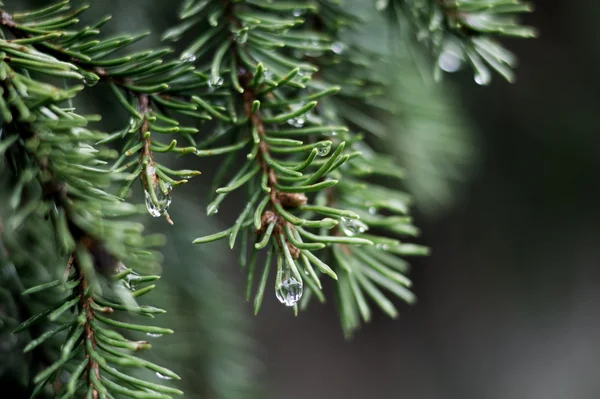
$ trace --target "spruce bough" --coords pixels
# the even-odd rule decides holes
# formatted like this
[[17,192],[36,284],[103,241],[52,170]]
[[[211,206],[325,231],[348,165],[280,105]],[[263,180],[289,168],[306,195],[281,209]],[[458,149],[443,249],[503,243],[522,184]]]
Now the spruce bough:
[[[6,277],[1,280],[4,296],[18,311],[3,316],[3,325],[12,325],[15,333],[26,334],[31,396],[107,398],[169,398],[182,393],[170,383],[179,378],[176,373],[136,354],[149,348],[154,338],[174,331],[145,321],[166,311],[137,301],[155,287],[163,237],[143,234],[143,225],[127,219],[145,210],[128,202],[135,181],[144,193],[146,211],[173,224],[168,212],[173,188],[200,174],[197,170],[173,170],[160,161],[170,155],[187,156],[216,186],[206,213],[212,216],[230,196],[244,196],[245,202],[229,229],[193,240],[197,245],[223,239],[236,251],[247,276],[246,295],[257,313],[265,296],[273,293],[267,282],[274,275],[274,294],[280,302],[297,312],[306,308],[313,297],[324,303],[323,278],[333,278],[342,329],[348,337],[365,321],[370,321],[373,304],[393,318],[398,314],[392,298],[414,303],[405,257],[428,255],[428,248],[409,242],[420,233],[410,216],[411,196],[400,189],[405,174],[393,158],[377,149],[391,128],[384,123],[394,115],[394,104],[386,100],[390,81],[371,70],[371,59],[378,57],[355,43],[345,41],[344,30],[352,30],[362,22],[333,0],[286,2],[259,0],[220,1],[184,0],[179,15],[181,22],[164,33],[163,40],[188,43],[179,57],[169,47],[128,53],[128,46],[146,35],[103,36],[101,29],[109,18],[82,28],[77,18],[88,6],[73,9],[67,0],[34,11],[18,13],[0,11],[0,197],[7,210],[0,216],[0,265]],[[512,55],[490,39],[492,35],[533,36],[532,30],[502,16],[531,10],[521,1],[496,0],[483,6],[473,2],[376,1],[376,6],[429,42],[439,69],[448,70],[448,39],[462,50],[459,56],[473,65],[478,83],[489,82],[489,66],[512,81]],[[77,114],[78,94],[97,84],[105,85],[129,116],[117,131],[104,133],[92,128],[101,116]],[[203,169],[204,157],[222,157],[222,167],[213,173]]]

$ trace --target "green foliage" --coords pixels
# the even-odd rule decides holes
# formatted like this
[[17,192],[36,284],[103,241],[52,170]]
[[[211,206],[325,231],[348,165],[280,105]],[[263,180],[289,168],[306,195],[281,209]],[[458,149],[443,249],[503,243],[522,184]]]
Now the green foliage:
[[534,8],[529,2],[518,0],[492,0],[488,1],[470,0],[376,0],[377,9],[389,9],[390,18],[396,19],[401,26],[409,26],[416,34],[417,41],[425,43],[437,60],[435,71],[436,77],[441,77],[442,71],[453,72],[459,69],[465,61],[474,69],[476,82],[481,85],[488,85],[492,78],[490,70],[494,70],[510,82],[514,82],[515,78],[513,70],[517,62],[516,57],[496,40],[495,36],[505,36],[517,38],[531,38],[537,35],[535,28],[521,25],[516,17],[520,14],[531,12]]
[[[81,28],[78,17],[87,7],[71,10],[69,1],[61,1],[36,11],[11,14],[0,10],[0,192],[2,199],[0,258],[2,304],[0,338],[9,330],[23,333],[10,345],[23,346],[29,360],[10,359],[26,377],[19,383],[30,396],[106,398],[168,398],[183,393],[168,383],[179,375],[134,353],[150,348],[150,338],[174,332],[139,320],[164,313],[162,309],[138,303],[138,298],[154,290],[159,270],[161,235],[143,235],[144,225],[130,220],[144,209],[127,202],[133,183],[139,180],[149,214],[174,224],[168,212],[173,188],[200,172],[170,168],[159,157],[189,155],[203,170],[205,157],[221,156],[221,167],[210,176],[214,187],[206,213],[213,216],[230,196],[243,196],[245,204],[228,229],[193,240],[197,245],[226,238],[231,249],[238,245],[239,262],[246,273],[246,300],[253,298],[255,314],[260,310],[270,277],[275,277],[275,297],[296,312],[307,307],[313,297],[324,303],[323,278],[333,279],[342,327],[346,337],[371,318],[373,304],[393,318],[398,314],[394,299],[414,303],[406,257],[428,255],[429,249],[409,242],[420,233],[409,214],[413,199],[404,189],[405,172],[383,147],[398,118],[398,103],[392,98],[394,82],[374,66],[390,61],[344,38],[362,23],[334,0],[279,2],[263,0],[214,1],[184,0],[179,15],[181,22],[164,33],[164,40],[190,39],[179,57],[173,57],[170,47],[131,52],[128,48],[147,34],[106,37],[100,31],[109,18]],[[448,40],[455,40],[475,70],[479,84],[490,80],[485,62],[511,81],[511,57],[487,36],[491,33],[528,37],[531,32],[495,15],[529,10],[519,2],[498,0],[483,6],[465,1],[451,3],[406,1],[391,4],[390,11],[397,18],[405,15],[423,32],[442,66]],[[108,86],[109,100],[120,104],[128,118],[113,121],[121,127],[104,134],[91,127],[101,116],[78,114],[74,105],[80,92],[98,84]],[[238,326],[226,317],[204,320],[201,313],[168,319],[185,330],[200,321],[210,341],[219,343],[205,353],[237,360],[246,353],[239,337],[221,336],[220,332]],[[170,287],[200,312],[207,297],[217,300],[218,278],[207,277],[214,285]],[[245,371],[231,379],[225,365],[211,377],[215,381],[233,380],[231,392],[206,383],[215,397],[234,397],[250,391]],[[177,308],[179,299],[165,289],[164,302]],[[205,279],[190,272],[190,281]],[[178,273],[185,274],[191,266],[179,267]],[[179,251],[166,250],[172,259]],[[207,314],[220,311],[206,307]]]

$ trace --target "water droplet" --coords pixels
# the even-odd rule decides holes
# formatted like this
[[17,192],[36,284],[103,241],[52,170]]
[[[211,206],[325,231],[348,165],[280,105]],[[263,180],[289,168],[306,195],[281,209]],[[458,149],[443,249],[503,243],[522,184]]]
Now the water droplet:
[[280,285],[275,290],[277,299],[283,304],[289,307],[293,306],[299,301],[302,296],[303,290],[303,283],[295,278],[296,277],[290,276],[290,271],[284,271],[284,277]]
[[317,155],[322,157],[328,155],[331,149],[331,144],[329,143],[317,143],[321,145],[319,145],[314,146],[318,149]]
[[301,9],[294,9],[292,13],[294,17],[298,17],[302,15],[303,14],[303,10]]
[[158,372],[155,373],[158,378],[165,380],[171,380],[172,378],[172,377],[164,375]]
[[273,74],[269,69],[265,69],[263,73],[265,81],[266,80],[271,80],[273,76]]
[[368,209],[368,213],[372,215],[375,215],[377,211],[378,210],[374,207],[369,207]]
[[443,71],[451,73],[458,71],[462,67],[464,60],[464,53],[462,48],[460,44],[453,40],[445,40],[442,53],[438,56],[438,65]]
[[215,75],[214,75],[210,77],[208,81],[208,84],[211,89],[215,89],[221,87],[224,81],[224,80],[221,76]]
[[218,20],[215,18],[209,18],[209,23],[212,27],[216,27],[218,24]]
[[461,65],[462,65],[462,61],[461,57],[457,54],[453,52],[444,50],[438,59],[438,66],[443,70],[450,73],[455,72],[460,69]]
[[389,0],[377,0],[375,4],[375,6],[376,10],[380,11],[385,9],[388,6]]
[[378,243],[375,247],[378,249],[385,250],[389,249],[389,245],[385,244]]
[[146,335],[150,337],[157,338],[162,337],[162,334],[158,333],[152,333],[148,332]]
[[476,73],[474,77],[475,82],[479,85],[488,85],[491,81],[491,73],[486,69],[479,69]]
[[164,214],[168,209],[171,203],[170,186],[168,183],[164,183],[167,188],[167,193],[162,192],[158,184],[154,188],[155,193],[157,198],[158,204],[155,204],[152,200],[150,193],[145,189],[145,201],[148,212],[154,217],[158,217]]
[[288,124],[298,128],[302,127],[305,123],[305,119],[302,117],[295,117],[297,118],[292,118],[287,120],[287,122]]
[[356,234],[364,233],[368,228],[368,226],[359,220],[342,217],[341,220],[341,227],[344,233],[348,236],[353,236]]
[[196,61],[196,57],[194,54],[190,53],[184,53],[179,56],[179,59],[184,62],[192,62]]
[[86,74],[85,76],[84,74],[83,82],[86,86],[90,87],[95,85],[98,83],[99,79],[99,77],[93,74]]
[[242,44],[246,43],[246,42],[248,38],[248,31],[246,30],[241,30],[235,33],[234,32],[234,37],[233,37],[236,42]]
[[339,42],[334,42],[331,47],[331,50],[336,54],[342,54],[344,50],[344,46],[343,43]]

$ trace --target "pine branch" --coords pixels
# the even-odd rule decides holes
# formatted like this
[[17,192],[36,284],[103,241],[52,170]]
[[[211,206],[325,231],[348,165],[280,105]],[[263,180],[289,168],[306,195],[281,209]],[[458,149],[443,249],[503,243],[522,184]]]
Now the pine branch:
[[[139,132],[137,141],[131,136],[122,147],[123,155],[113,164],[113,169],[118,172],[130,171],[139,176],[145,190],[147,209],[154,218],[163,215],[172,224],[167,212],[171,199],[172,186],[188,182],[185,178],[195,176],[201,172],[187,170],[173,171],[154,161],[153,152],[193,153],[195,141],[190,135],[198,132],[198,128],[179,126],[179,122],[165,112],[176,112],[180,106],[170,101],[170,97],[184,96],[187,91],[206,84],[206,79],[196,73],[193,67],[182,62],[166,61],[161,57],[169,53],[169,49],[144,51],[116,58],[109,57],[115,52],[122,49],[143,38],[146,34],[94,41],[85,41],[90,37],[97,35],[98,31],[90,27],[85,27],[78,31],[58,31],[44,19],[49,14],[59,14],[56,18],[75,23],[78,12],[67,12],[68,1],[49,7],[50,12],[20,14],[17,19],[23,22],[18,24],[10,14],[3,12],[0,23],[13,33],[18,40],[32,41],[32,47],[61,61],[73,64],[85,83],[92,86],[100,80],[111,88],[117,99],[132,116],[129,126],[110,135],[103,143],[121,140],[131,133]],[[152,133],[180,133],[192,146],[178,148],[176,139],[168,145],[150,137]],[[125,196],[134,179],[130,179],[120,188],[119,195]],[[207,120],[211,117],[206,114],[193,115],[200,120]],[[134,160],[125,163],[127,158],[138,154],[139,163]],[[198,108],[190,104],[185,108],[194,111]],[[101,21],[95,27],[100,27],[105,21]],[[158,120],[167,124],[159,125]],[[174,179],[182,176],[182,180]]]
[[[116,328],[151,334],[172,333],[170,329],[121,321],[105,315],[121,311],[152,317],[163,310],[137,304],[135,299],[152,291],[155,285],[133,286],[157,280],[157,276],[136,274],[156,270],[157,254],[151,249],[161,242],[160,237],[141,236],[141,225],[112,219],[137,214],[137,209],[107,192],[113,183],[124,179],[123,175],[102,168],[111,152],[95,147],[95,142],[105,140],[107,136],[86,129],[87,123],[98,118],[76,115],[71,108],[62,108],[61,103],[73,98],[84,86],[63,90],[30,76],[56,75],[65,78],[83,79],[85,72],[73,64],[53,57],[59,47],[53,46],[52,54],[37,51],[34,44],[43,43],[49,35],[27,26],[39,36],[18,36],[12,40],[0,39],[0,114],[3,121],[0,154],[5,158],[3,174],[9,174],[10,210],[2,240],[6,245],[9,258],[15,265],[19,274],[26,274],[29,264],[38,265],[42,261],[34,258],[32,264],[21,246],[28,243],[9,239],[30,224],[38,230],[31,230],[34,246],[45,240],[40,226],[48,226],[59,257],[70,257],[66,269],[60,272],[64,277],[30,286],[23,294],[58,299],[32,314],[14,332],[29,330],[35,338],[24,348],[26,352],[44,345],[50,353],[33,379],[32,397],[50,390],[53,397],[111,397],[115,394],[152,398],[167,398],[182,392],[173,388],[133,377],[118,370],[122,366],[147,368],[170,378],[178,378],[172,371],[122,352],[149,348],[147,341],[131,340],[116,332]],[[20,30],[21,26],[14,22],[17,18],[2,12],[0,19],[4,28]],[[43,334],[31,328],[42,324],[49,327]],[[53,275],[54,265],[40,265]],[[36,272],[37,277],[44,277],[44,273]],[[61,47],[60,54],[68,51]],[[64,343],[59,349],[56,342]]]
[[537,36],[537,32],[534,28],[520,24],[516,16],[533,11],[533,6],[530,2],[519,0],[494,0],[482,2],[467,0],[430,0],[426,1],[414,0],[376,0],[376,7],[381,10],[388,9],[392,19],[396,20],[400,27],[409,25],[415,33],[418,41],[424,43],[437,60],[434,72],[435,78],[440,79],[443,71],[454,72],[460,69],[465,62],[474,69],[476,84],[485,85],[490,84],[492,76],[490,69],[498,73],[509,82],[514,82],[516,78],[513,70],[517,62],[516,57],[498,42],[494,37],[532,38]]

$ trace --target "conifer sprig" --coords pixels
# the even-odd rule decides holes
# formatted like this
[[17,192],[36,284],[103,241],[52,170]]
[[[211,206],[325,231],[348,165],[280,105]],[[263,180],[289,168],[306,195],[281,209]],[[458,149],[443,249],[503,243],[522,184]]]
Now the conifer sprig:
[[[71,81],[89,78],[89,73],[74,63],[85,59],[63,46],[57,46],[54,41],[64,35],[48,31],[62,26],[78,12],[29,25],[16,22],[30,18],[44,18],[65,6],[65,1],[37,12],[13,15],[0,11],[0,23],[3,32],[14,36],[0,39],[0,115],[2,122],[0,141],[1,168],[9,194],[10,214],[3,226],[1,241],[18,275],[27,275],[33,266],[43,266],[47,271],[34,273],[38,278],[58,277],[30,285],[22,294],[37,297],[44,306],[24,309],[20,317],[26,318],[14,332],[30,331],[32,338],[24,350],[44,353],[34,370],[32,396],[108,398],[121,395],[145,398],[169,398],[182,392],[161,383],[134,377],[120,370],[123,366],[150,370],[163,379],[179,378],[172,371],[127,353],[151,347],[146,340],[127,338],[116,330],[129,331],[129,335],[144,333],[155,335],[172,333],[170,329],[124,321],[119,313],[151,317],[164,311],[155,307],[137,305],[136,299],[152,291],[157,276],[150,274],[158,268],[158,255],[153,248],[162,243],[162,237],[142,235],[143,225],[121,220],[140,211],[110,193],[111,186],[130,177],[105,168],[107,161],[118,154],[95,143],[107,141],[107,135],[87,129],[88,122],[99,120],[97,116],[82,116],[64,105],[86,86],[81,85],[60,89],[52,84],[50,77],[55,76]],[[38,260],[28,257],[26,245],[38,245],[42,226],[47,226],[55,248]],[[25,231],[39,231],[31,237],[33,244],[16,239]],[[56,274],[56,264],[45,264],[46,258],[63,260],[63,270]]]
[[[74,30],[61,29],[67,26],[77,26],[77,16],[88,7],[70,11],[70,2],[64,1],[48,7],[40,12],[34,12],[11,15],[5,12],[2,16],[3,25],[17,37],[13,43],[30,43],[33,49],[53,56],[58,60],[75,65],[73,72],[87,85],[94,85],[100,81],[110,87],[116,99],[130,115],[130,121],[103,140],[101,144],[118,141],[122,146],[122,152],[111,168],[117,173],[128,172],[139,178],[145,191],[146,203],[149,213],[156,217],[163,215],[171,223],[167,210],[170,204],[172,187],[183,183],[200,172],[192,170],[172,170],[156,161],[155,153],[193,154],[196,150],[193,135],[199,131],[196,127],[182,125],[178,119],[184,117],[202,121],[211,119],[209,114],[195,111],[199,108],[189,101],[191,91],[208,83],[206,77],[196,72],[191,64],[165,58],[173,51],[168,48],[146,50],[115,57],[115,53],[146,37],[148,33],[105,38],[100,36],[100,28],[111,18],[106,18],[93,25]],[[190,144],[181,147],[176,139],[166,143],[157,137],[166,134],[178,134]],[[137,179],[131,178],[124,182],[117,194],[126,197],[131,184]]]
[[463,0],[376,0],[375,4],[378,9],[388,9],[392,18],[396,19],[401,26],[411,27],[403,31],[414,31],[418,41],[424,43],[436,58],[434,76],[440,79],[442,72],[456,72],[465,62],[473,68],[475,81],[481,85],[490,84],[492,77],[491,70],[495,71],[509,82],[514,82],[516,78],[513,70],[517,62],[516,56],[497,41],[495,37],[532,38],[538,35],[533,27],[522,25],[517,18],[522,14],[532,12],[534,7],[530,2],[519,0],[495,0],[485,1]]

